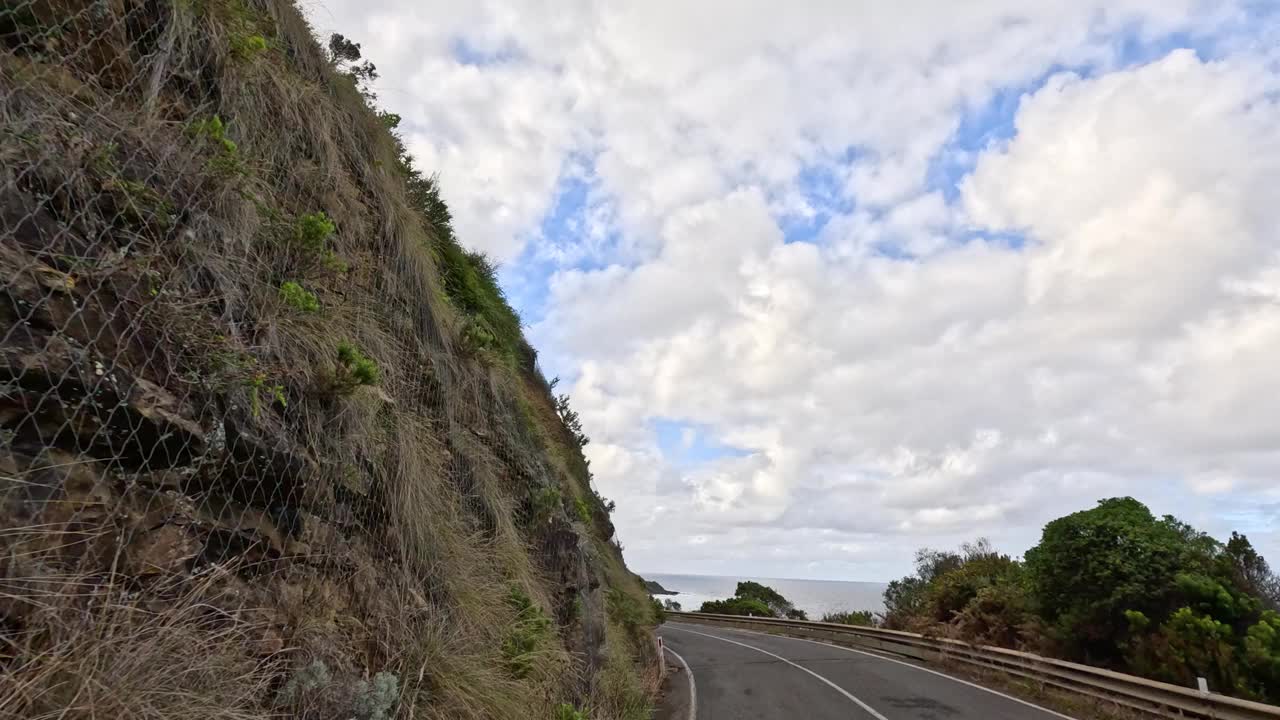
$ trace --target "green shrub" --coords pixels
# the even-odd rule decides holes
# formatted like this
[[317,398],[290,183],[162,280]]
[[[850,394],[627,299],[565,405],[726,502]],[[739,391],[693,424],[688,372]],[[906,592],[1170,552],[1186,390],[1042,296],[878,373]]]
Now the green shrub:
[[772,615],[781,617],[788,616],[793,609],[792,603],[771,587],[752,581],[742,581],[737,584],[735,591],[735,597],[757,600],[769,607]]
[[227,134],[227,127],[218,115],[193,122],[188,128],[189,134],[215,146],[216,150],[213,157],[208,161],[208,166],[211,171],[220,175],[245,175],[248,171],[241,159],[237,145]]
[[651,613],[654,623],[659,624],[665,622],[665,606],[655,598],[651,596],[649,600],[651,607]]
[[311,313],[318,312],[320,308],[319,302],[315,295],[294,281],[285,281],[280,288],[280,296],[283,302],[291,307],[303,312]]
[[545,523],[555,515],[556,511],[562,507],[562,495],[559,489],[553,486],[548,486],[534,492],[530,500],[531,508],[531,515],[534,520],[541,523]]
[[820,621],[826,623],[832,623],[859,626],[874,627],[879,624],[875,615],[872,611],[864,610],[859,611],[842,611],[824,614]]
[[934,579],[925,593],[924,610],[936,622],[949,622],[965,609],[983,589],[998,585],[1022,583],[1022,565],[1006,555],[991,553],[972,556],[966,559],[961,566]]
[[270,396],[273,401],[278,403],[282,408],[287,407],[287,399],[284,393],[284,385],[277,384],[268,386],[266,382],[267,376],[263,373],[257,373],[250,378],[248,382],[252,416],[256,419],[260,416],[261,408],[260,392],[265,390]]
[[193,122],[189,127],[189,132],[194,136],[206,139],[216,144],[226,153],[233,154],[239,150],[237,144],[226,135],[226,126],[218,115],[213,116]]
[[1275,688],[1280,688],[1280,612],[1266,611],[1256,624],[1249,627],[1244,638],[1245,660],[1253,672],[1261,688],[1272,688],[1271,692],[1261,691],[1258,695],[1276,700]]
[[981,588],[955,616],[952,622],[966,640],[977,643],[1008,647],[1035,646],[1042,643],[1041,624],[1033,609],[1033,604],[1023,583],[999,582]]
[[581,498],[575,498],[574,505],[578,518],[585,524],[589,525],[592,521],[592,515],[591,510],[587,502]]
[[506,601],[508,606],[516,610],[516,618],[503,643],[502,650],[508,669],[517,678],[526,678],[534,667],[544,643],[552,632],[552,622],[545,612],[535,604],[526,592],[517,586],[511,586]]
[[589,720],[588,716],[574,707],[574,706],[568,703],[561,703],[555,711],[554,720]]
[[324,661],[316,659],[307,665],[297,670],[286,682],[277,696],[277,702],[281,704],[294,703],[307,696],[325,689],[331,684],[332,680],[328,667]]
[[340,391],[349,392],[359,386],[377,384],[380,375],[378,367],[374,361],[366,356],[357,348],[349,343],[344,342],[339,344],[337,351],[338,359],[338,368],[336,382],[337,387]]
[[378,672],[371,681],[359,680],[353,689],[352,702],[352,710],[357,720],[390,720],[394,715],[394,709],[399,695],[399,683],[396,675],[389,672]]
[[1197,677],[1205,677],[1214,691],[1245,698],[1274,702],[1280,697],[1280,615],[1268,609],[1276,603],[1280,581],[1245,536],[1235,533],[1225,545],[1171,516],[1158,517],[1134,498],[1112,498],[1048,523],[1039,544],[1027,552],[1025,565],[996,552],[984,541],[962,546],[960,553],[923,550],[918,553],[916,574],[890,584],[885,594],[887,627],[926,631],[943,624],[966,640],[1043,652],[1182,685],[1193,685]]
[[761,617],[775,617],[774,612],[768,605],[758,599],[734,597],[724,600],[703,601],[699,612],[719,614]]
[[753,581],[742,581],[737,584],[734,597],[724,600],[705,601],[702,605],[701,612],[735,615],[766,617],[788,617],[794,619],[808,619],[803,611],[795,609],[792,603],[774,589]]
[[324,212],[321,211],[300,216],[297,220],[294,231],[294,239],[300,246],[311,253],[322,254],[327,248],[328,240],[336,231],[336,225]]
[[231,38],[230,45],[233,54],[243,60],[248,60],[264,52],[268,49],[268,42],[264,36],[256,34],[248,35],[235,35]]

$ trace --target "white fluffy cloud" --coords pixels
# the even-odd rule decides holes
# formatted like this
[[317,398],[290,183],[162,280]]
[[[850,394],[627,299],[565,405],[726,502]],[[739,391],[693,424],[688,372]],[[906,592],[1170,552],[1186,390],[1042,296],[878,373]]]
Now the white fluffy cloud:
[[[547,362],[573,379],[571,394],[593,440],[588,449],[601,491],[618,500],[618,524],[632,564],[642,569],[883,579],[904,571],[914,547],[989,534],[1016,553],[1034,541],[1043,521],[1110,495],[1130,494],[1216,532],[1242,527],[1275,556],[1280,550],[1275,508],[1280,507],[1280,417],[1267,401],[1280,395],[1280,74],[1259,43],[1237,33],[1243,12],[1226,4],[1178,0],[1058,3],[909,1],[891,4],[810,1],[781,13],[766,3],[479,3],[464,7],[377,0],[314,13],[316,25],[354,35],[382,70],[381,101],[403,115],[422,166],[439,171],[464,239],[509,261],[528,253],[560,261],[533,332]],[[564,176],[581,175],[591,188],[576,216],[544,228]],[[997,91],[1024,92],[1008,129],[971,127]],[[1192,31],[1215,37],[1213,61],[1168,41]],[[830,217],[815,237],[787,243],[788,219]],[[938,161],[959,158],[964,178],[937,176]],[[1004,139],[988,144],[965,135],[987,130]]]

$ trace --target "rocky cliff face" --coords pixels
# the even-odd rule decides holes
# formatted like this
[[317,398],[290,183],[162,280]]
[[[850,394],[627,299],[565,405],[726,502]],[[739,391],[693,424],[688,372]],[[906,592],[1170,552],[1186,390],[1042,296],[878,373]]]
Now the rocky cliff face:
[[581,708],[594,718],[644,717],[653,686],[652,610],[638,580],[627,571],[573,431],[564,425],[528,345],[502,322],[509,314],[486,263],[457,246],[433,186],[409,167],[387,117],[370,109],[350,75],[336,68],[288,0],[33,0],[0,6],[0,547],[0,708],[16,717],[537,718]]

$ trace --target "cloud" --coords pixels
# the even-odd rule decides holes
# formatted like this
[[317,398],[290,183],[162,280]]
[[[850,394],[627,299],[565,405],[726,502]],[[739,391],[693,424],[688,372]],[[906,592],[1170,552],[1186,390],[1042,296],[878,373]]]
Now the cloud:
[[[523,307],[546,367],[564,376],[593,441],[588,448],[600,490],[618,501],[616,520],[632,564],[642,569],[785,575],[800,562],[815,576],[883,579],[905,571],[913,548],[987,534],[1017,553],[1035,541],[1043,521],[1107,496],[1129,493],[1219,534],[1240,526],[1276,556],[1280,419],[1266,401],[1280,392],[1280,216],[1280,136],[1277,59],[1242,6],[1193,0],[1128,0],[1029,4],[1013,0],[802,3],[784,13],[765,3],[474,3],[467,6],[375,0],[312,13],[317,25],[361,39],[382,73],[380,100],[405,116],[411,147],[426,171],[438,171],[464,241],[498,256],[536,307]],[[668,427],[697,428],[683,443],[663,441]]]
[[[573,354],[597,359],[574,389],[590,428],[630,428],[628,443],[643,447],[641,429],[654,416],[682,418],[712,429],[723,441],[754,453],[688,473],[685,501],[625,528],[630,538],[666,527],[698,526],[701,536],[748,525],[898,537],[897,543],[950,542],[966,534],[1014,535],[1025,544],[1044,520],[1105,495],[1133,493],[1170,512],[1188,509],[1160,503],[1168,493],[1207,496],[1242,490],[1272,495],[1280,436],[1273,410],[1255,400],[1280,392],[1280,305],[1274,302],[1279,129],[1271,76],[1246,61],[1203,62],[1189,52],[1176,52],[1152,64],[1091,79],[1058,75],[1020,104],[1013,140],[982,152],[953,209],[925,199],[901,204],[878,221],[851,215],[831,227],[825,244],[786,244],[759,197],[740,192],[690,212],[697,222],[672,221],[655,258],[632,269],[561,275],[542,334]],[[933,235],[940,229],[951,238],[945,246],[908,259],[876,253],[867,238]],[[601,473],[602,487],[627,495],[627,478]],[[1014,229],[1026,242],[1016,246],[983,238]],[[632,409],[597,424],[596,413]]]

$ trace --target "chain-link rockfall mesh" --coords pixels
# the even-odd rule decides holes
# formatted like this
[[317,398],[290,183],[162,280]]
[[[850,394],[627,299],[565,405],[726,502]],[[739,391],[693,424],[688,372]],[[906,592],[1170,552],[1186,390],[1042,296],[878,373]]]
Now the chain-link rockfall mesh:
[[[404,192],[399,150],[356,86],[318,46],[292,3],[273,0],[4,0],[0,8],[0,553],[0,717],[392,717],[497,717],[596,692],[590,676],[605,660],[607,587],[601,577],[626,571],[608,541],[613,527],[524,341],[507,356],[473,347],[480,318],[445,295],[440,278],[452,272]],[[558,627],[559,641],[530,640],[542,618]]]

